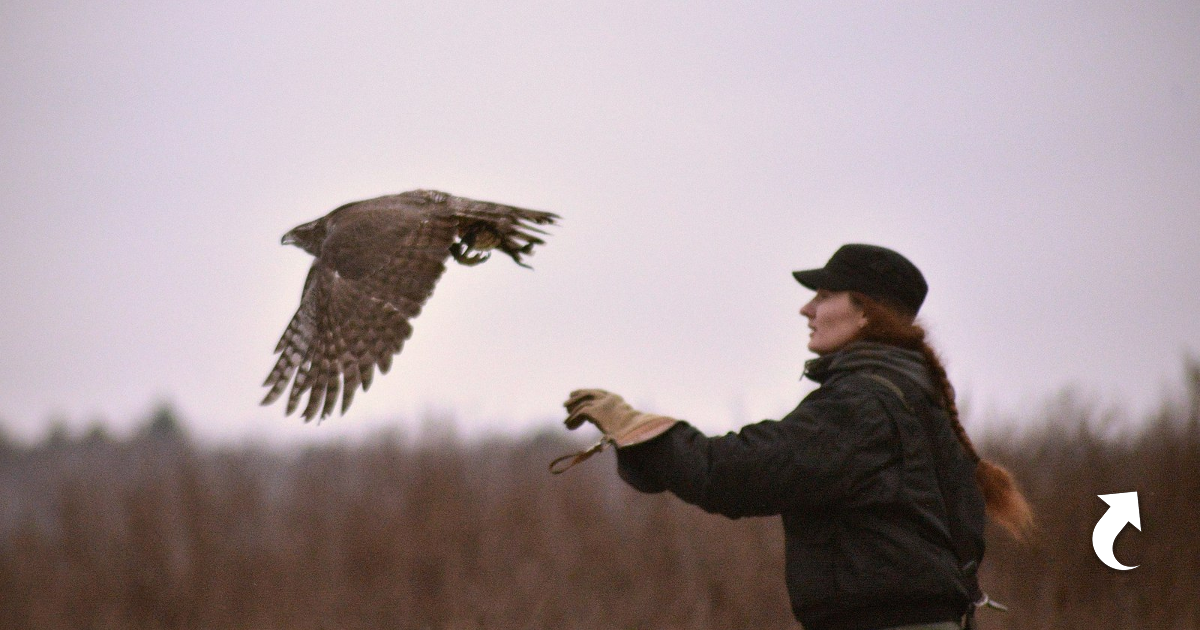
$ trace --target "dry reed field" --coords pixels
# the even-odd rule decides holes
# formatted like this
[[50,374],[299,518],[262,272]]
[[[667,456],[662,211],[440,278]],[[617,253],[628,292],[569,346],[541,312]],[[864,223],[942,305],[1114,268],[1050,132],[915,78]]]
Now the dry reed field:
[[[774,517],[733,521],[706,514],[667,495],[638,495],[618,481],[610,453],[555,478],[546,472],[547,461],[579,445],[555,434],[470,444],[452,440],[413,442],[385,435],[362,445],[331,445],[286,452],[259,448],[201,448],[162,421],[129,440],[58,436],[35,446],[0,445],[0,629],[446,629],[509,628],[600,629],[794,628],[782,582],[782,529]],[[1130,430],[1109,431],[1099,414],[1065,404],[1040,430],[981,440],[986,455],[1012,468],[1038,512],[1039,537],[1023,547],[992,531],[982,583],[1011,612],[981,612],[982,629],[1196,629],[1200,621],[1200,368],[1188,367],[1188,396]],[[1135,570],[1120,572],[1101,565],[1091,547],[1091,530],[1108,507],[1095,495],[1136,490],[1140,495],[1143,532],[1127,527],[1117,539],[1116,556]]]

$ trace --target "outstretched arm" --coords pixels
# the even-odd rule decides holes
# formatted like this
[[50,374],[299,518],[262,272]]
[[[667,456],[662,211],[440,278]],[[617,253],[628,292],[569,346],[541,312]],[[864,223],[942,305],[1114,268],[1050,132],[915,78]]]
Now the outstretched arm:
[[837,447],[838,439],[807,418],[790,416],[781,421],[764,421],[720,437],[707,437],[689,424],[679,424],[658,439],[618,450],[618,472],[631,486],[643,491],[669,490],[682,499],[707,511],[731,517],[775,515],[805,505],[816,506],[832,501],[844,491],[844,480],[836,474],[845,468],[846,453]]
[[[707,511],[732,517],[772,515],[800,507],[815,508],[838,501],[886,464],[887,455],[864,447],[884,441],[888,427],[859,422],[850,403],[818,402],[803,404],[780,421],[767,420],[719,437],[707,437],[686,422],[672,420],[668,430],[646,440],[618,446],[618,470],[623,479],[642,492],[669,491]],[[603,430],[611,418],[593,416],[585,416]]]

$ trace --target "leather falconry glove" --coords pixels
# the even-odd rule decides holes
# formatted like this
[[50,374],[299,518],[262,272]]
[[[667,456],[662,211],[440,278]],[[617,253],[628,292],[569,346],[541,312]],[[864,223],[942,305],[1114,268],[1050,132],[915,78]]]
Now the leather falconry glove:
[[[603,449],[606,443],[611,443],[621,448],[647,441],[665,432],[679,420],[669,417],[639,412],[632,408],[621,396],[599,389],[573,390],[565,403],[568,415],[564,423],[569,430],[574,430],[586,422],[591,422],[601,430],[603,437],[601,441],[589,449],[558,458],[550,466],[551,472],[559,474]],[[572,461],[562,468],[556,468],[556,465],[573,456]]]

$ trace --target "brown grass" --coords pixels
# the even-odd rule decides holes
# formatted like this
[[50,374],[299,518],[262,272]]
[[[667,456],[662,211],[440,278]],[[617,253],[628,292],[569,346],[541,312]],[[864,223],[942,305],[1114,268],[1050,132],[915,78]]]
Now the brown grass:
[[[298,452],[198,447],[181,435],[160,431],[123,441],[55,438],[33,448],[0,444],[0,628],[264,629],[687,628],[794,628],[782,580],[782,533],[777,519],[728,520],[706,514],[665,495],[638,495],[616,479],[610,453],[553,478],[545,463],[578,445],[550,435],[469,445],[449,440],[417,444],[383,436],[363,446],[319,446]],[[1061,408],[1048,428],[1021,436],[981,440],[985,454],[1009,468],[1021,483],[1037,514],[1037,534],[1024,546],[993,530],[983,574],[984,588],[1013,611],[981,613],[982,628],[1200,629],[1200,370],[1189,370],[1190,402],[1169,408],[1128,434],[1102,437],[1097,413]],[[1091,549],[1091,529],[1108,507],[1095,495],[1138,490],[1144,531],[1127,528],[1117,539],[1116,556],[1136,569],[1123,573],[1102,566]]]

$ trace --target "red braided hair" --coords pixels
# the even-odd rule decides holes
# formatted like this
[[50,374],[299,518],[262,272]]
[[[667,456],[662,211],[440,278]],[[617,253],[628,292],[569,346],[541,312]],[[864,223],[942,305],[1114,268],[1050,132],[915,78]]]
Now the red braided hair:
[[850,295],[852,302],[863,310],[868,322],[857,337],[863,340],[884,343],[921,352],[925,358],[930,376],[940,392],[940,403],[949,416],[958,439],[970,458],[977,462],[976,481],[984,497],[988,514],[1018,540],[1026,539],[1033,529],[1033,512],[1008,470],[980,457],[959,419],[959,413],[955,400],[955,393],[939,355],[927,341],[925,329],[911,317],[863,294],[852,291]]

